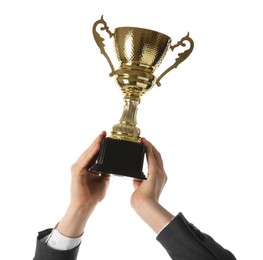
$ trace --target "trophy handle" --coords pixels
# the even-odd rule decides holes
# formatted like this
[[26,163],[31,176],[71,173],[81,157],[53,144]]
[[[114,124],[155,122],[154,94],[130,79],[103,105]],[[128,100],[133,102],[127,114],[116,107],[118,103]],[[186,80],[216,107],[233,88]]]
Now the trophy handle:
[[178,67],[178,65],[184,61],[191,53],[194,47],[194,41],[189,37],[189,33],[174,45],[170,47],[172,51],[177,47],[181,46],[185,47],[187,45],[183,42],[186,41],[187,41],[190,43],[190,47],[182,53],[180,53],[178,54],[178,58],[176,58],[175,63],[167,69],[157,78],[156,83],[157,86],[161,86],[160,80],[169,72],[173,69]]
[[112,76],[116,73],[113,65],[110,58],[109,57],[104,48],[105,44],[103,42],[105,39],[101,37],[99,33],[97,31],[97,26],[100,24],[104,25],[101,27],[100,28],[101,31],[105,30],[109,35],[110,39],[113,35],[114,37],[114,33],[112,33],[109,29],[109,28],[103,18],[103,15],[102,15],[100,20],[96,21],[93,26],[93,34],[95,41],[97,44],[101,52],[104,56],[109,64],[111,68],[111,73],[108,75]]

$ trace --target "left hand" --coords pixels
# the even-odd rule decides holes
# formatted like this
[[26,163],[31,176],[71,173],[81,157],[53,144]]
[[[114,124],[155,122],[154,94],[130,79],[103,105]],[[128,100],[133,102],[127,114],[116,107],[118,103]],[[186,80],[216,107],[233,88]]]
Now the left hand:
[[88,170],[89,167],[95,163],[99,150],[102,139],[106,136],[106,132],[102,132],[94,141],[90,146],[79,158],[73,165],[71,169],[72,178],[71,181],[71,199],[70,204],[64,216],[57,226],[57,230],[62,234],[68,237],[79,237],[84,231],[87,221],[89,217],[92,213],[96,206],[105,196],[109,183],[109,177],[102,175],[102,176],[90,173]]
[[88,207],[92,204],[95,205],[102,200],[105,196],[109,183],[109,176],[99,175],[93,174],[88,171],[88,169],[96,160],[100,147],[102,139],[106,136],[106,132],[103,131],[93,142],[90,146],[79,158],[72,166],[71,169],[72,178],[71,183],[71,205],[72,205],[78,208],[83,208]]

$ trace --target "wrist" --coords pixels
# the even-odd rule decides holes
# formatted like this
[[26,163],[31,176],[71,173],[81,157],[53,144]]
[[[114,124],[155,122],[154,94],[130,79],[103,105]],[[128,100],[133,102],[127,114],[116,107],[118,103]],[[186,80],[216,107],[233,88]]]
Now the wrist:
[[160,204],[155,200],[149,197],[145,196],[137,196],[132,198],[131,203],[132,207],[139,216],[143,218],[147,213],[148,212],[150,212]]
[[95,208],[97,205],[99,203],[93,200],[86,200],[83,202],[82,202],[79,200],[71,200],[71,201],[68,208],[69,209],[73,212],[80,214],[87,215],[92,212]]
[[81,236],[84,232],[85,227],[88,220],[88,219],[92,213],[96,206],[96,204],[94,203],[89,203],[85,205],[80,205],[72,203],[71,203],[62,219],[59,223],[57,227],[57,230],[63,235],[68,237],[75,238]]
[[174,215],[173,215],[162,206],[155,200],[153,198],[147,197],[140,197],[140,198],[133,199],[131,203],[133,208],[142,220],[152,228],[154,232],[158,234],[167,224],[171,222],[174,217]]
[[156,203],[158,203],[155,199],[143,193],[137,191],[135,192],[134,192],[131,198],[131,205],[133,209],[137,212],[138,211],[146,205]]

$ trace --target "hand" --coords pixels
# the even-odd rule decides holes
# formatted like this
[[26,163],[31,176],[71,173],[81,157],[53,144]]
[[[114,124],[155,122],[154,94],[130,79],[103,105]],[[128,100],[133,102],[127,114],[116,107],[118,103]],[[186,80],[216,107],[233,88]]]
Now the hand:
[[102,132],[94,141],[90,146],[79,158],[73,165],[71,169],[71,199],[70,204],[64,216],[58,225],[57,230],[62,234],[69,237],[79,237],[84,231],[85,226],[89,217],[92,213],[96,206],[105,196],[109,183],[109,176],[99,175],[93,174],[88,171],[88,169],[96,160],[100,147],[102,139],[106,136],[106,132]]
[[134,209],[141,218],[157,233],[166,225],[172,220],[174,216],[159,204],[159,198],[162,191],[165,185],[167,180],[167,176],[164,169],[163,162],[161,155],[155,147],[148,141],[144,138],[142,138],[142,142],[146,147],[146,154],[148,166],[148,173],[147,180],[144,181],[134,180],[133,183],[135,190],[131,197],[131,204]]
[[148,141],[144,138],[142,138],[142,142],[146,147],[146,154],[148,166],[148,173],[147,180],[145,181],[134,180],[133,183],[135,190],[132,196],[131,202],[134,207],[138,201],[149,199],[147,200],[152,200],[157,202],[159,201],[159,197],[165,185],[167,180],[167,176],[164,169],[163,162],[161,155],[157,149]]
[[102,132],[94,141],[90,146],[79,158],[73,165],[71,169],[72,176],[71,185],[71,204],[76,207],[83,208],[91,203],[96,204],[102,200],[105,196],[109,183],[109,177],[104,175],[99,175],[93,174],[88,171],[88,168],[95,163],[97,155],[99,151],[102,139],[106,136],[106,132]]

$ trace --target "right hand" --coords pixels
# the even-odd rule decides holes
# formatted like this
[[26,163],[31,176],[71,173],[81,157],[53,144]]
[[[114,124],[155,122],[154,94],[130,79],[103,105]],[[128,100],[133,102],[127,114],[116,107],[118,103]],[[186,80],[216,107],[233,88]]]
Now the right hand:
[[146,155],[148,166],[148,173],[147,180],[142,181],[138,180],[134,180],[133,183],[135,190],[131,198],[131,206],[136,207],[138,203],[143,200],[150,200],[158,202],[161,193],[165,185],[167,180],[167,176],[164,169],[163,162],[161,155],[157,149],[148,141],[144,138],[142,138],[142,142],[146,147]]
[[167,181],[167,177],[164,169],[161,155],[155,147],[148,141],[144,138],[142,138],[142,142],[147,148],[146,154],[148,165],[148,173],[147,180],[142,181],[136,180],[133,181],[135,191],[133,193],[131,197],[131,205],[136,212],[157,234],[172,220],[174,216],[172,214],[159,204],[159,198],[162,191]]

